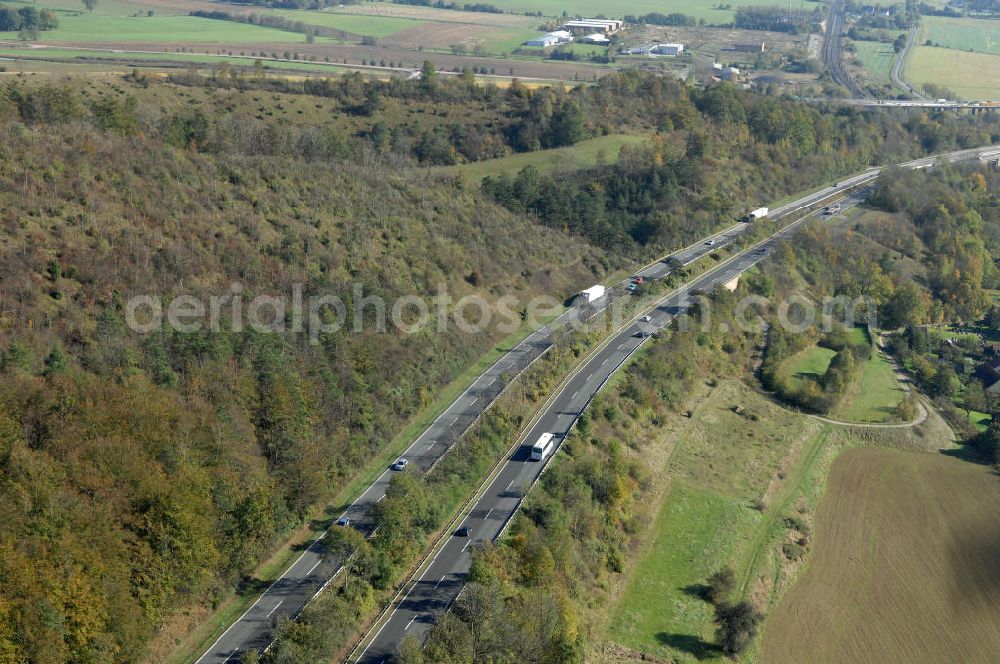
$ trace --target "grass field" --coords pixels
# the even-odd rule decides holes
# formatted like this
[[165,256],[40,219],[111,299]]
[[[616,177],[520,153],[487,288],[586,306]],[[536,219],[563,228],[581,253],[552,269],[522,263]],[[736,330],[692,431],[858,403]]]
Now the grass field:
[[818,381],[822,378],[836,352],[828,348],[817,346],[811,346],[788,358],[781,366],[781,371],[794,382],[806,380]]
[[971,100],[1000,100],[1000,55],[962,51],[957,50],[924,46],[918,46],[908,58],[906,77],[911,83],[918,87],[926,83],[931,83],[948,88],[964,99]]
[[873,352],[872,357],[865,365],[857,379],[831,414],[832,418],[853,422],[882,422],[894,419],[892,410],[905,397],[905,393],[899,384],[891,364],[881,353]]
[[640,651],[674,657],[681,661],[691,658],[701,659],[711,656],[712,607],[697,596],[697,586],[718,569],[727,565],[741,545],[749,541],[753,529],[761,520],[761,515],[739,500],[676,481],[666,498],[667,502],[654,525],[655,539],[649,554],[637,567],[618,607],[612,627],[612,640]]
[[602,152],[607,163],[614,163],[622,146],[629,145],[638,145],[649,139],[645,136],[619,134],[606,136],[582,142],[570,147],[515,154],[507,157],[435,169],[440,172],[461,172],[475,179],[480,179],[486,175],[515,174],[530,164],[542,172],[550,172],[564,170],[575,170],[596,165]]
[[[60,15],[58,29],[40,33],[37,42],[98,42],[128,44],[169,43],[207,43],[252,44],[305,42],[305,35],[253,25],[187,16],[168,16],[134,17],[84,13],[79,15]],[[0,38],[16,39],[16,33],[0,33]],[[322,43],[325,39],[317,36],[316,43]]]
[[931,16],[921,17],[921,44],[929,39],[937,46],[964,51],[1000,54],[1000,20],[968,18],[954,18]]
[[[740,573],[741,585],[752,589],[758,576],[776,561],[771,549],[783,531],[779,524],[794,499],[806,490],[826,439],[824,427],[815,421],[782,409],[736,381],[723,383],[696,410],[679,440],[666,470],[671,484],[650,534],[650,542],[629,577],[622,598],[614,609],[608,637],[613,641],[638,651],[680,662],[723,658],[710,644],[713,638],[712,607],[699,596],[698,588],[712,572],[730,564]],[[768,505],[762,512],[753,506],[761,499]],[[734,413],[734,405],[740,405],[742,413]]]
[[895,55],[892,45],[880,42],[864,41],[852,42],[856,50],[856,56],[870,81],[877,83],[890,83],[890,71]]
[[915,664],[945,662],[995,662],[1000,646],[1000,528],[1000,479],[987,468],[944,455],[883,449],[861,449],[844,452],[832,466],[827,491],[818,508],[813,551],[807,569],[773,612],[765,630],[760,661],[770,664],[799,663]]

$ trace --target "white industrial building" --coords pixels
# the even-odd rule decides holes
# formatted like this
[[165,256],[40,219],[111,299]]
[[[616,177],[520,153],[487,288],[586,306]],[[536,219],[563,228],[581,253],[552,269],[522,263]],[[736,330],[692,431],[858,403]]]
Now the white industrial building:
[[623,25],[623,21],[619,20],[601,19],[576,19],[565,22],[562,26],[564,30],[568,30],[577,33],[586,33],[599,32],[606,35],[615,33],[621,29]]

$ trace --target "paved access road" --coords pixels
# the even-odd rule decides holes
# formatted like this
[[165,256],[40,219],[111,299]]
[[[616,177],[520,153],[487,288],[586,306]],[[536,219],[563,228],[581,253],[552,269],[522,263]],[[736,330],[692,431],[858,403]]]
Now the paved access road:
[[[462,590],[471,562],[471,548],[482,542],[496,540],[517,510],[526,491],[537,479],[555,452],[542,462],[531,461],[529,447],[544,433],[554,433],[557,444],[563,441],[578,417],[607,380],[648,337],[646,333],[661,329],[690,306],[696,292],[708,292],[740,275],[768,256],[781,241],[789,239],[801,223],[823,213],[816,210],[759,243],[745,250],[669,295],[648,312],[651,320],[629,324],[601,345],[558,391],[524,437],[523,442],[507,460],[460,525],[470,531],[467,537],[452,536],[445,538],[420,576],[411,584],[390,614],[364,642],[355,661],[365,664],[380,664],[391,662],[400,643],[409,635],[420,639],[441,611],[446,610]],[[835,195],[845,188],[874,181],[880,169],[872,169],[771,211],[772,216],[788,215]],[[839,200],[844,210],[860,203],[867,192],[863,189]],[[662,262],[640,272],[648,278],[660,278],[670,270]],[[978,158],[980,150],[970,150],[938,158],[951,160]],[[913,169],[933,166],[934,157],[902,164]],[[718,246],[703,245],[710,252]]]
[[[317,539],[285,572],[200,658],[196,664],[221,664],[240,661],[239,655],[253,649],[260,652],[270,643],[274,626],[280,618],[294,617],[341,569],[343,561],[325,553]],[[533,332],[477,378],[412,444],[402,455],[412,464],[427,470],[443,457],[459,437],[495,400],[511,377],[517,374],[551,347],[553,335],[580,315],[581,308],[571,308],[548,325]],[[738,224],[681,250],[641,271],[648,278],[659,278],[669,273],[673,264],[688,265],[706,254],[732,243],[747,228],[747,224]],[[350,525],[369,537],[375,531],[371,508],[385,496],[393,471],[386,469],[378,479],[364,491],[342,516],[350,520]],[[610,304],[610,298],[604,297],[586,309],[588,314],[600,312]],[[619,290],[627,284],[626,280],[618,284]],[[711,238],[713,245],[706,244]]]
[[902,70],[920,26],[914,25],[907,34],[907,39],[903,48],[900,52],[896,54],[890,70],[890,78],[893,84],[902,90],[921,99],[926,99],[925,95],[918,91],[902,78]]

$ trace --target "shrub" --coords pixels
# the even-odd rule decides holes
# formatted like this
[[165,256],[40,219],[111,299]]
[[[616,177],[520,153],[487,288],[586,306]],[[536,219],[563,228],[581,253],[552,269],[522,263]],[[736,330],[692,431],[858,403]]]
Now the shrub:
[[735,655],[741,653],[751,644],[757,633],[757,626],[762,618],[761,614],[748,602],[744,601],[737,604],[722,603],[716,606],[715,619],[717,626],[716,638],[719,647],[726,655]]
[[714,604],[718,604],[725,601],[728,596],[732,593],[736,583],[736,577],[735,573],[732,569],[727,567],[716,572],[709,577],[707,581],[707,588],[705,592],[705,598],[710,602]]

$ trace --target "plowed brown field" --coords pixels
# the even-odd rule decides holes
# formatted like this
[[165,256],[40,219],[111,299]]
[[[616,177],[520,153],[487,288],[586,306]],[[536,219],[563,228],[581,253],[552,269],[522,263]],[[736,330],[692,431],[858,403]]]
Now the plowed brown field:
[[826,493],[818,509],[814,545],[806,571],[776,608],[768,622],[759,660],[768,664],[831,663],[994,663],[1000,661],[1000,478],[988,468],[945,455],[881,449],[858,449],[845,452],[833,464]]

